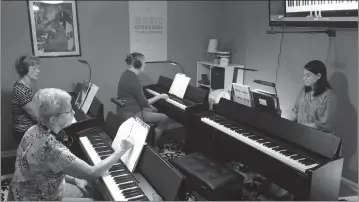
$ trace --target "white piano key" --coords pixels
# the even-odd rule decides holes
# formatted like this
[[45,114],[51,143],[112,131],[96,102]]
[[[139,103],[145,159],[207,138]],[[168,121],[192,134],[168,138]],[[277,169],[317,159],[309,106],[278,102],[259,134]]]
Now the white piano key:
[[[119,185],[125,184],[133,182],[134,181],[130,181],[122,183],[117,184],[114,179],[115,178],[110,175],[111,172],[106,172],[106,174],[100,178],[104,179],[103,180],[113,200],[118,201],[126,201],[130,199],[140,198],[140,197],[144,196],[143,194],[137,195],[130,198],[126,199],[122,193],[122,191],[134,189],[139,187],[135,185],[135,186],[120,190]],[[85,136],[79,138],[80,142],[80,143],[89,157],[91,161],[95,164],[96,164],[102,161],[90,142],[88,138]],[[128,174],[125,174],[116,176],[117,177],[122,177],[130,175]],[[122,165],[119,163],[117,163],[113,165]]]
[[169,98],[165,100],[170,103],[171,104],[172,104],[181,109],[184,110],[186,109],[186,106],[173,100]]
[[346,10],[353,10],[358,9],[358,1],[349,1],[351,2],[345,1],[322,1],[324,2],[315,1],[313,2],[314,4],[311,3],[307,5],[303,4],[303,3],[299,6],[298,6],[294,3],[295,4],[291,6],[287,0],[286,2],[286,11],[291,13],[294,12],[308,12],[320,9],[323,11],[327,11]]
[[160,94],[150,89],[146,89],[147,92],[155,96],[159,95]]
[[318,165],[319,164],[315,163],[310,165],[305,165],[299,162],[300,159],[298,160],[291,159],[289,156],[286,156],[282,154],[278,151],[273,150],[273,148],[266,147],[263,143],[259,143],[249,138],[244,136],[240,133],[238,133],[208,118],[201,118],[201,121],[225,133],[251,146],[256,149],[261,151],[266,154],[271,156],[292,167],[304,173],[306,170],[314,167]]
[[92,146],[90,142],[86,136],[82,136],[84,137],[79,137],[80,142],[85,149],[91,161],[95,164],[99,163],[100,161],[101,163],[101,160],[94,148]]

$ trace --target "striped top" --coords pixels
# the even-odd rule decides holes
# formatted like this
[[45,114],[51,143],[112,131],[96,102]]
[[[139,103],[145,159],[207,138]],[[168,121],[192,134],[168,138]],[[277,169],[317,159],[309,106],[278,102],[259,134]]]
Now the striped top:
[[32,118],[22,107],[28,103],[31,102],[33,97],[35,93],[32,89],[21,83],[17,82],[16,82],[13,89],[12,96],[12,103],[13,131],[16,132],[20,132],[24,133],[32,126],[36,124],[36,121],[32,119]]

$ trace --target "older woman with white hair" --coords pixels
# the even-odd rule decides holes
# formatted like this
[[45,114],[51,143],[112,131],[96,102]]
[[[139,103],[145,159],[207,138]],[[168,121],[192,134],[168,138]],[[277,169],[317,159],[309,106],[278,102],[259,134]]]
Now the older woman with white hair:
[[75,198],[87,198],[91,201],[91,196],[87,194],[91,186],[89,181],[93,182],[104,174],[133,146],[131,139],[121,141],[121,149],[115,152],[99,163],[93,166],[89,165],[74,155],[60,142],[56,138],[57,134],[64,128],[70,125],[73,119],[73,111],[70,103],[71,99],[70,95],[65,91],[58,89],[49,88],[39,90],[35,95],[33,101],[35,105],[38,124],[31,127],[24,135],[17,150],[17,154],[14,177],[10,185],[10,189],[15,200],[19,201],[22,200],[44,200],[48,201],[57,200],[79,200]]

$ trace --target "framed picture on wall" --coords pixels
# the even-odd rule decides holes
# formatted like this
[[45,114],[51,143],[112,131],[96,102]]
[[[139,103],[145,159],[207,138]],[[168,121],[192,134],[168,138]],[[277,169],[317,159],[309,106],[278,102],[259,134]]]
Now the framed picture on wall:
[[28,6],[30,26],[32,50],[34,55],[40,57],[78,56],[81,56],[81,51],[79,35],[77,11],[76,1],[32,1],[28,0]]

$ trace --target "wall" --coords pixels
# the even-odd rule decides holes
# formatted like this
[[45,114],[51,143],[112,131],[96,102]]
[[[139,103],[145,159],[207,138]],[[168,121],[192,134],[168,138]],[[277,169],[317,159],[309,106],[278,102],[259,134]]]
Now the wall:
[[[194,79],[190,81],[192,85],[195,85],[196,71],[197,61],[206,60],[210,59],[206,51],[207,49],[209,39],[214,38],[218,35],[219,31],[217,28],[220,14],[218,11],[218,7],[219,3],[215,1],[168,1],[168,40],[167,44],[168,52],[168,60],[172,60],[179,63],[185,70],[186,75]],[[146,74],[142,75],[143,85],[156,82],[159,76],[162,75],[172,78],[174,77],[175,73],[182,72],[178,66],[166,65],[148,64],[145,69]]]
[[[75,60],[79,58],[87,60],[92,65],[92,82],[100,87],[97,96],[105,105],[105,115],[109,111],[115,111],[115,106],[110,102],[110,98],[117,95],[117,85],[120,75],[127,67],[124,62],[124,58],[129,51],[129,35],[128,2],[124,1],[77,1],[80,38],[82,53],[82,57],[41,58],[40,77],[37,84],[38,88],[50,87],[61,88],[68,91],[73,90],[75,83],[80,82],[88,78],[88,68]],[[216,2],[182,2],[170,1],[168,5],[168,59],[181,63],[189,77],[195,78],[196,60],[202,60],[207,56],[205,52],[208,39],[217,35],[217,23]],[[1,26],[2,30],[1,45],[2,58],[1,63],[1,95],[2,99],[1,106],[1,151],[16,149],[16,145],[11,133],[11,92],[14,83],[18,78],[13,66],[16,57],[20,54],[32,52],[27,7],[26,1],[1,1]],[[172,76],[179,71],[176,66],[166,65],[152,65],[147,66],[145,71],[146,75],[141,76],[144,85],[156,82],[159,75]]]
[[[332,39],[330,43],[327,35],[321,34],[284,34],[279,68],[277,72],[277,87],[283,116],[287,117],[293,105],[298,92],[303,85],[303,67],[308,61],[317,59],[324,61],[326,60],[328,45],[331,44],[327,63],[328,71],[328,77],[332,86],[338,97],[338,108],[336,116],[336,121],[337,135],[343,139],[343,156],[345,157],[344,176],[353,180],[357,181],[357,132],[358,90],[358,29],[353,30],[341,30],[337,31],[337,37]],[[261,88],[265,90],[270,90],[251,82],[255,79],[259,79],[274,82],[276,75],[277,60],[279,52],[279,46],[281,38],[281,34],[271,35],[267,35],[265,31],[269,29],[268,20],[268,1],[226,1],[221,4],[222,16],[220,26],[221,33],[220,34],[221,47],[232,51],[232,62],[236,64],[244,64],[246,68],[251,68],[258,69],[258,72],[245,72],[245,76],[244,83],[252,88]],[[285,28],[290,31],[297,30],[294,28]],[[347,160],[350,156],[354,161],[351,162]],[[351,170],[349,164],[355,165]],[[280,27],[275,30],[283,29]]]

